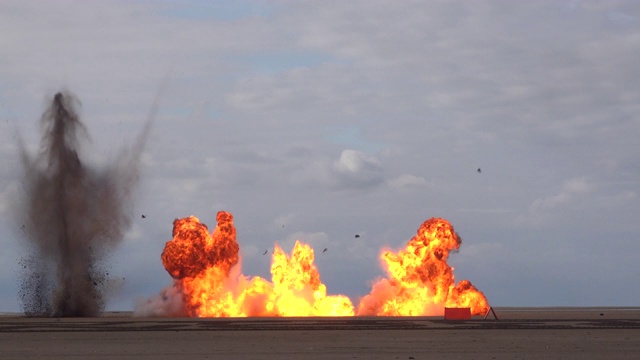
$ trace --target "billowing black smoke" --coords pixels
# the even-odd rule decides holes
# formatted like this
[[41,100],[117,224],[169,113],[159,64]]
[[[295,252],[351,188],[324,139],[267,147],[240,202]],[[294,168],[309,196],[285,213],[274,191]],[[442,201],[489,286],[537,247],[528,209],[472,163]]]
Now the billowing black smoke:
[[114,162],[102,168],[87,166],[82,159],[81,137],[88,138],[87,130],[77,115],[78,100],[68,92],[58,92],[40,119],[43,132],[40,152],[32,157],[21,143],[25,192],[21,207],[21,228],[28,241],[29,255],[21,261],[22,280],[19,296],[25,314],[33,316],[95,316],[105,307],[105,281],[107,277],[107,266],[106,261],[110,251],[122,240],[124,232],[130,225],[132,205],[131,192],[138,179],[139,160],[150,126],[148,122],[132,149],[123,150]]

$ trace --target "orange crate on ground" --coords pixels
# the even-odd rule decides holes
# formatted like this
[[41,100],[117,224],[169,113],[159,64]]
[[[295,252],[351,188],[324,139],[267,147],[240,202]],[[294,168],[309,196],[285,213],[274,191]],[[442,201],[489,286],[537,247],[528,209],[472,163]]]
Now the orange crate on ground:
[[471,313],[470,308],[451,308],[445,307],[445,309],[444,316],[445,320],[467,320],[471,318]]

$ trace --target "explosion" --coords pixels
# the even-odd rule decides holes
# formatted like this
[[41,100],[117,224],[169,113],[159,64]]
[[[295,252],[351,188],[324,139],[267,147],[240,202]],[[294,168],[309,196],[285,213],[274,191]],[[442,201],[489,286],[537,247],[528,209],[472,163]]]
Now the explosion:
[[207,226],[203,224],[194,216],[175,220],[173,234],[174,240],[167,243],[161,257],[165,268],[173,278],[180,279],[187,277],[195,277],[208,268],[215,267],[222,270],[225,276],[229,276],[229,270],[238,263],[239,246],[236,240],[236,233],[231,213],[219,212],[217,216],[218,224],[213,234],[209,235]]
[[470,307],[473,315],[485,314],[489,308],[486,297],[467,280],[460,281],[454,288],[453,268],[446,263],[450,251],[459,249],[462,240],[447,220],[440,218],[431,218],[423,223],[415,235],[408,243],[405,249],[395,253],[388,250],[382,252],[380,258],[390,278],[381,279],[373,285],[371,293],[361,299],[357,315],[397,315],[404,316],[431,315],[442,312],[443,306],[452,307]]
[[68,92],[58,92],[41,118],[43,132],[41,153],[34,157],[30,156],[22,143],[19,144],[25,173],[23,182],[25,193],[17,205],[18,223],[28,242],[30,255],[22,260],[22,281],[20,295],[21,305],[27,315],[52,316],[95,316],[104,306],[104,286],[108,274],[103,267],[108,252],[122,240],[123,234],[130,224],[130,194],[137,181],[139,161],[150,124],[137,139],[135,148],[127,152],[123,152],[116,162],[102,168],[93,168],[83,163],[79,143],[79,135],[86,135],[86,130],[76,111],[78,100]]
[[[484,314],[490,309],[485,296],[466,279],[454,285],[453,269],[446,262],[450,251],[460,249],[461,239],[447,220],[435,218],[425,221],[404,249],[395,253],[388,250],[382,251],[380,258],[390,278],[379,279],[373,286],[371,293],[363,297],[356,310],[349,298],[343,295],[327,295],[327,290],[314,263],[314,251],[310,246],[297,241],[289,256],[277,244],[272,256],[271,281],[258,277],[249,278],[239,273],[239,250],[232,214],[221,210],[217,215],[217,225],[212,233],[194,216],[174,220],[173,240],[167,242],[161,257],[166,270],[174,279],[174,286],[164,290],[160,299],[160,310],[153,308],[158,306],[157,301],[151,299],[137,307],[137,314],[207,317],[290,316],[400,316],[441,315],[445,307],[468,307],[474,315]],[[179,307],[167,302],[175,293],[180,295]]]
[[183,315],[202,317],[290,316],[345,316],[355,314],[350,300],[345,296],[327,296],[326,289],[314,264],[314,253],[310,246],[296,242],[290,257],[278,245],[274,250],[271,269],[272,283],[260,277],[248,278],[241,275],[231,276],[231,271],[238,262],[239,245],[236,241],[236,230],[233,224],[233,217],[229,212],[220,211],[217,215],[217,225],[211,235],[206,227],[195,216],[174,220],[173,239],[167,243],[162,254],[162,260],[166,269],[174,279],[183,297]]

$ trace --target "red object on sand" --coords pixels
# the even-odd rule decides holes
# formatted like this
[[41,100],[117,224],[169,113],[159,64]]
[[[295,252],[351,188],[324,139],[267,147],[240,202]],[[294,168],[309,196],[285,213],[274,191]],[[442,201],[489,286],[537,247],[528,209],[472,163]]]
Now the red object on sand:
[[469,320],[471,317],[471,309],[469,308],[451,308],[445,307],[444,316],[445,320]]

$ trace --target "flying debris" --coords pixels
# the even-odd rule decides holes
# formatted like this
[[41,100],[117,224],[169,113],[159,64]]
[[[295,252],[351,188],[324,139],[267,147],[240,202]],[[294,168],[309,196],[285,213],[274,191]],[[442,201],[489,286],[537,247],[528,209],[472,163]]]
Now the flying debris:
[[359,238],[361,236],[359,234],[355,234],[355,238]]
[[136,141],[136,145],[113,163],[97,169],[82,162],[85,153],[81,151],[81,136],[89,133],[77,114],[78,100],[69,92],[59,92],[54,95],[40,121],[42,126],[41,151],[32,156],[23,145],[19,143],[24,175],[25,193],[24,200],[16,204],[20,220],[24,220],[25,240],[32,245],[29,255],[21,261],[26,267],[22,274],[21,289],[18,295],[22,309],[27,316],[97,316],[105,305],[105,277],[103,272],[110,252],[120,243],[131,224],[130,218],[131,204],[129,195],[137,183],[140,158],[149,129],[150,123]]
[[479,173],[481,173],[482,172],[481,168],[478,168],[477,171]]
[[268,249],[266,250],[265,251],[262,255],[266,255],[268,253]]

